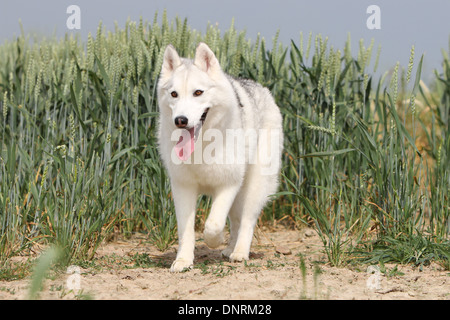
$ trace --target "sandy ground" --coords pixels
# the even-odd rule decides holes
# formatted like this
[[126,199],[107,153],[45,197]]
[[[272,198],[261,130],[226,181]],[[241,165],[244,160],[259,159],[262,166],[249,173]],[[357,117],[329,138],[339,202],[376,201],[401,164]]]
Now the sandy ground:
[[[299,231],[279,227],[258,229],[253,243],[251,258],[247,263],[231,263],[221,258],[220,249],[214,250],[208,249],[201,239],[201,234],[197,235],[196,259],[194,269],[184,273],[172,274],[168,269],[176,254],[176,244],[165,252],[161,252],[147,242],[143,235],[138,235],[131,240],[114,242],[106,244],[99,249],[92,265],[74,266],[68,273],[60,273],[45,280],[44,287],[39,297],[43,299],[72,299],[81,298],[104,299],[172,299],[201,300],[214,299],[224,300],[235,299],[267,300],[288,299],[326,299],[337,300],[344,299],[371,300],[414,299],[450,300],[450,272],[443,270],[437,263],[421,268],[399,265],[386,265],[389,275],[380,272],[365,265],[336,268],[326,263],[320,240],[313,230],[306,229]],[[26,299],[31,278],[21,280],[0,282],[0,299]],[[300,254],[304,257],[307,275],[303,275],[300,266]],[[140,266],[136,265],[137,257],[144,258]]]

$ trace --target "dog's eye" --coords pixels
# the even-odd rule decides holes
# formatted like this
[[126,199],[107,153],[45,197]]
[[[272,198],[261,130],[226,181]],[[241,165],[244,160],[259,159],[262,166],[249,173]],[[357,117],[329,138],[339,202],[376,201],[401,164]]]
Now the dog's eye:
[[200,90],[197,90],[194,92],[194,96],[197,97],[202,95],[204,91]]
[[175,91],[173,91],[170,93],[173,98],[177,98],[178,97],[178,93]]

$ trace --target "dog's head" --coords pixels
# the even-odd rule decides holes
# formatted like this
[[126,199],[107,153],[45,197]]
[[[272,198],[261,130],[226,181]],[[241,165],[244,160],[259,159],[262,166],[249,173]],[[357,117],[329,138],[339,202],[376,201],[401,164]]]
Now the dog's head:
[[187,144],[193,150],[195,142],[203,125],[214,120],[214,107],[223,104],[223,100],[221,92],[218,88],[225,76],[222,71],[218,60],[210,48],[205,43],[200,43],[197,48],[194,60],[185,59],[180,57],[173,46],[169,45],[165,50],[163,63],[158,85],[158,97],[160,106],[160,110],[166,119],[170,118],[173,129],[177,128],[182,129],[182,136],[177,144],[180,148]]
[[193,61],[180,58],[174,47],[170,45],[166,47],[159,83],[159,99],[170,108],[173,124],[177,127],[189,130],[197,126],[201,125],[206,121],[209,109],[213,106],[215,99],[215,84],[223,75],[220,65],[216,57],[209,47],[205,43],[200,43],[196,51],[195,57]]

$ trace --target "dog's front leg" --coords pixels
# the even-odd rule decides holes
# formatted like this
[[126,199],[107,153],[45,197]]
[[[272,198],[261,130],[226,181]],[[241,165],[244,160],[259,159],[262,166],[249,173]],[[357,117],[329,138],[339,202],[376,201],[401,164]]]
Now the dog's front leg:
[[224,240],[223,232],[228,214],[236,196],[240,188],[239,184],[231,186],[216,191],[213,197],[213,202],[210,214],[205,224],[204,239],[207,245],[211,248],[215,248],[222,244]]
[[174,199],[177,220],[178,232],[178,238],[179,246],[176,259],[172,264],[170,271],[173,272],[180,272],[187,268],[189,269],[193,267],[195,243],[195,228],[194,230],[195,221],[196,203],[198,194],[196,188],[189,186],[173,183],[172,186],[172,192]]

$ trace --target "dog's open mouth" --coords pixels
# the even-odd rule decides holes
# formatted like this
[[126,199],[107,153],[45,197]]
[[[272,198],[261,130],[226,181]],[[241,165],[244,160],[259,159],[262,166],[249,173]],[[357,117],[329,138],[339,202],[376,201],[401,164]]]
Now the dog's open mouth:
[[199,134],[208,114],[209,108],[207,108],[202,115],[198,124],[191,128],[190,129],[182,130],[182,134],[179,139],[175,147],[176,154],[180,160],[185,161],[188,159],[193,152],[195,147],[195,142],[197,141]]

